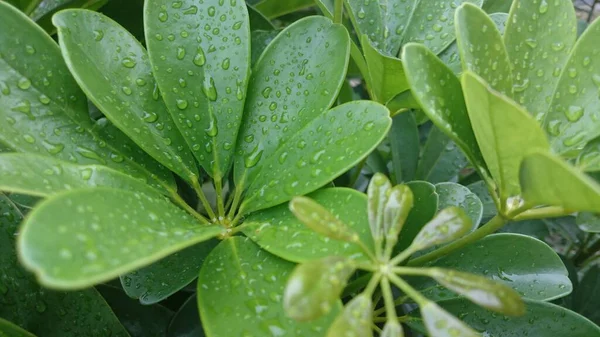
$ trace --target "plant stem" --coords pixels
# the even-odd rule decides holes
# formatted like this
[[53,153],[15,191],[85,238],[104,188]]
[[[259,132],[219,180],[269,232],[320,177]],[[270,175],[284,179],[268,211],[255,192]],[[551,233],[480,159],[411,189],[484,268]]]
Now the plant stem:
[[416,290],[403,280],[394,274],[387,275],[393,284],[394,284],[408,296],[411,298],[420,306],[430,301],[422,295]]
[[333,19],[334,23],[342,24],[343,14],[343,0],[335,0],[334,7],[334,17]]
[[214,221],[217,219],[214,212],[211,207],[199,183],[198,179],[195,176],[192,180],[192,184],[195,191],[199,199],[202,203],[209,217]]
[[408,266],[419,266],[435,260],[456,250],[472,243],[488,235],[493,233],[505,225],[509,221],[503,215],[497,214],[487,223],[473,232],[453,242],[434,251],[409,261]]
[[399,264],[404,261],[412,255],[416,251],[411,247],[413,246],[409,246],[408,248],[403,251],[395,257],[390,261],[390,264],[395,266]]
[[202,223],[204,224],[208,224],[211,222],[210,221],[199,213],[193,208],[185,202],[181,196],[174,191],[171,195],[172,200],[178,205],[189,213],[196,218]]
[[386,275],[381,281],[381,288],[384,300],[384,303],[386,311],[386,316],[389,321],[397,321],[397,316],[395,304],[389,280]]
[[219,178],[215,178],[214,182],[216,194],[217,204],[217,210],[219,217],[220,220],[224,218],[225,216],[225,212],[223,200],[223,193],[222,180],[219,176]]
[[377,263],[377,259],[376,257],[362,241],[359,240],[355,242],[361,249],[373,262]]
[[512,220],[516,221],[528,220],[537,219],[555,217],[559,217],[566,216],[573,213],[573,212],[565,209],[562,207],[551,206],[553,207],[547,207],[532,209],[526,211],[514,216]]
[[394,267],[393,266],[392,271],[397,274],[415,276],[430,276],[429,269],[425,268],[421,268],[401,267]]
[[376,273],[371,275],[370,274],[371,278],[367,286],[363,292],[365,294],[371,297],[376,288],[380,280],[382,275],[380,273]]
[[242,183],[240,183],[240,185],[235,187],[235,192],[231,206],[228,213],[228,218],[233,218],[237,209],[239,205],[244,188],[243,187],[243,183],[245,179],[245,175],[242,179]]

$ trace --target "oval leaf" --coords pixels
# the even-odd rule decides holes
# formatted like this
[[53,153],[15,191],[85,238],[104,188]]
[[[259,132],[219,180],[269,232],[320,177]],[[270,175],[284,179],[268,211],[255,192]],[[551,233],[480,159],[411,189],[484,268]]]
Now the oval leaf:
[[[299,221],[285,204],[252,214],[244,222],[245,227],[244,233],[264,249],[287,260],[297,262],[304,262],[329,256],[343,256],[362,261],[367,261],[368,257],[358,245],[336,240],[332,240],[317,233]],[[361,242],[373,252],[374,246],[373,239],[370,232],[367,211],[367,199],[365,195],[355,190],[344,188],[329,188],[314,192],[308,196],[313,200],[323,206],[333,215],[359,236]]]
[[421,181],[415,181],[407,183],[411,190],[413,195],[413,206],[406,221],[402,228],[397,246],[396,251],[404,250],[408,247],[426,223],[434,217],[438,210],[438,203],[439,197],[435,190],[435,186],[427,182]]
[[354,336],[369,337],[373,336],[372,326],[373,322],[373,304],[370,296],[360,294],[348,302],[342,311],[331,325],[327,333],[326,337],[337,337]]
[[352,261],[347,258],[337,257],[332,256],[317,260],[310,261],[297,266],[288,279],[283,298],[283,305],[287,315],[292,318],[299,321],[311,321],[323,316],[330,312],[333,307],[337,304],[350,276],[353,274],[356,269]]
[[[145,33],[150,59],[159,88],[172,117],[192,152],[205,170],[217,180],[221,180],[227,173],[231,165],[238,133],[241,122],[250,70],[250,29],[247,9],[244,1],[209,0],[200,2],[191,0],[175,2],[168,0],[145,1],[144,15]],[[201,22],[202,29],[190,27],[198,27]]]
[[35,336],[27,331],[22,329],[18,326],[2,318],[0,318],[0,333],[3,334],[8,337],[35,337]]
[[192,156],[185,146],[185,142],[175,126],[156,90],[156,85],[146,51],[138,41],[122,27],[104,15],[86,10],[65,10],[53,16],[53,23],[57,27],[61,50],[69,68],[90,99],[107,117],[118,128],[155,159],[187,181],[192,181],[197,175],[197,169]]
[[[366,63],[368,67],[368,83],[375,97],[373,99],[384,104],[399,94],[410,88],[404,75],[404,70],[402,62],[398,58],[385,55],[380,52],[366,35],[363,35],[362,40],[363,51]],[[376,4],[377,0],[370,3]],[[396,51],[393,55],[398,55]]]
[[479,337],[480,335],[460,320],[443,309],[433,302],[428,302],[420,306],[420,311],[427,330],[431,336],[442,337],[453,337],[457,336],[466,337]]
[[369,184],[368,191],[368,207],[369,223],[372,235],[377,245],[378,245],[382,242],[384,234],[384,216],[387,199],[392,187],[391,183],[386,176],[380,173],[376,173],[372,178]]
[[406,221],[413,206],[414,198],[411,189],[406,185],[397,185],[392,188],[388,194],[387,202],[383,211],[383,222],[384,226],[383,231],[389,244],[395,245],[402,228]]
[[477,229],[483,214],[483,205],[478,196],[466,187],[459,184],[447,182],[449,183],[440,183],[435,185],[435,190],[439,197],[438,211],[451,206],[457,206],[464,210],[471,220],[473,225],[472,230]]
[[219,226],[204,226],[198,223],[196,219],[160,196],[106,188],[97,188],[65,192],[40,203],[30,214],[24,223],[18,243],[20,259],[26,267],[35,273],[42,284],[48,287],[64,289],[84,288],[108,280],[146,265],[177,251],[220,234],[223,229]]
[[355,242],[359,240],[358,234],[353,231],[321,205],[310,199],[305,197],[295,197],[290,203],[290,209],[299,220],[312,230],[320,234],[333,239],[349,242]]
[[421,155],[416,174],[417,180],[424,180],[433,183],[439,183],[449,181],[457,181],[461,171],[468,165],[468,160],[458,146],[442,131],[437,127],[434,126],[429,133]]
[[437,214],[432,220],[427,223],[414,239],[409,249],[414,250],[421,250],[436,245],[448,242],[459,238],[468,232],[473,227],[470,219],[460,208],[454,207],[448,207]]
[[[282,296],[286,282],[294,267],[292,263],[283,260],[265,251],[248,239],[240,237],[232,237],[221,242],[207,258],[201,270],[198,281],[198,304],[204,329],[208,336],[242,336],[246,334],[257,336],[280,334],[288,334],[307,336],[314,334],[315,329],[323,331],[328,327],[339,310],[335,308],[330,314],[308,324],[299,323],[286,316],[282,303]],[[235,317],[242,324],[232,324],[231,317]]]

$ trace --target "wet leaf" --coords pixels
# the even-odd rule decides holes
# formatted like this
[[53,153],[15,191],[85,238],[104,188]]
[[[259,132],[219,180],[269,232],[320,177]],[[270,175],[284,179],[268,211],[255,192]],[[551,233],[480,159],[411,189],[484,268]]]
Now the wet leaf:
[[[237,137],[241,122],[250,71],[250,29],[247,9],[244,1],[234,1],[210,0],[201,2],[189,0],[175,2],[168,0],[153,0],[145,2],[145,35],[148,46],[148,53],[160,91],[173,120],[196,158],[207,172],[217,181],[224,178],[231,166]],[[202,33],[196,27],[201,23]]]
[[[517,234],[496,234],[485,237],[473,244],[459,249],[447,255],[432,263],[431,266],[439,267],[484,276],[497,282],[501,282],[517,291],[522,297],[535,300],[548,301],[565,296],[570,293],[572,289],[567,270],[554,250],[543,242],[528,236]],[[442,287],[435,287],[434,281],[426,281],[415,284],[417,289],[423,291],[425,296],[435,301],[448,300],[458,296]]]
[[156,160],[189,182],[197,179],[197,170],[193,157],[185,146],[185,141],[175,126],[171,117],[167,112],[164,102],[157,97],[152,69],[145,48],[122,27],[104,15],[90,11],[78,10],[64,10],[53,17],[53,22],[57,29],[62,52],[68,66],[77,81],[93,103],[99,108],[110,121]]
[[196,278],[204,260],[209,253],[217,244],[218,240],[209,240],[184,249],[166,257],[150,265],[135,271],[120,276],[121,283],[123,288],[129,297],[138,299],[141,304],[147,305],[157,303],[172,295],[192,282]]
[[576,22],[575,13],[572,2],[568,0],[560,0],[554,1],[542,0],[538,1],[514,0],[507,22],[504,37],[507,52],[512,65],[512,71],[514,82],[514,100],[522,105],[534,116],[542,115],[547,112],[560,74],[568,58],[569,53],[576,41]]
[[595,233],[600,233],[600,214],[596,214],[587,212],[579,212],[576,220],[578,227],[582,230],[586,232]]
[[254,66],[266,48],[279,33],[279,31],[273,30],[269,30],[265,31],[261,30],[254,30],[251,34],[251,40],[252,38],[251,45],[252,49],[251,50],[251,65]]
[[0,155],[0,190],[43,197],[50,196],[67,190],[83,188],[92,188],[101,186],[133,191],[143,192],[152,195],[156,193],[154,189],[150,188],[145,182],[105,166],[99,165],[78,165],[48,157],[31,154],[9,153]]
[[[556,88],[550,108],[544,118],[544,124],[548,131],[552,148],[555,152],[568,157],[576,156],[587,143],[600,136],[600,123],[597,110],[600,97],[600,66],[593,62],[600,51],[599,47],[600,43],[598,36],[600,32],[600,23],[594,22],[586,31],[577,42],[564,66],[557,83]],[[545,88],[549,83],[544,83]],[[570,27],[562,27],[566,29]]]
[[319,234],[335,240],[350,242],[357,242],[359,238],[358,234],[352,230],[320,204],[307,197],[295,197],[290,203],[289,207],[292,212],[303,224]]
[[22,329],[18,326],[4,319],[0,318],[0,333],[10,337],[35,337],[34,335]]
[[56,27],[53,26],[52,21],[52,16],[58,12],[58,11],[70,8],[79,8],[92,10],[96,11],[105,5],[110,0],[42,0],[39,5],[30,15],[30,16],[39,26],[52,35],[56,34]]
[[600,313],[598,310],[600,303],[600,267],[596,265],[591,267],[583,276],[579,286],[574,293],[574,310],[588,318],[597,324],[600,322]]
[[459,147],[444,133],[438,127],[432,126],[423,149],[416,173],[417,180],[424,180],[433,183],[437,183],[449,181],[457,181],[461,170],[468,166],[468,161]]
[[374,238],[376,245],[380,244],[382,242],[384,235],[384,214],[388,196],[391,191],[392,186],[388,178],[384,174],[378,173],[373,176],[368,187],[368,208],[369,224],[373,238]]
[[272,0],[260,0],[254,6],[264,15],[269,18],[274,18],[306,8],[315,4],[312,0],[290,0],[286,1]]
[[[365,59],[368,69],[368,83],[374,95],[373,100],[384,104],[399,94],[410,89],[404,74],[403,63],[397,58],[383,54],[377,49],[366,35],[363,35],[361,41],[362,46]],[[370,3],[376,4],[377,0]]]
[[[308,324],[299,323],[286,316],[282,303],[285,284],[295,265],[265,251],[248,239],[239,236],[228,238],[220,243],[207,258],[201,270],[198,282],[198,304],[204,329],[209,336],[240,336],[246,335],[260,336],[276,334],[290,334],[308,337],[316,331],[324,332],[339,311],[339,307],[332,310],[330,314]],[[231,317],[236,317],[236,324],[231,324]]]
[[[301,124],[299,116],[295,123],[292,118],[288,135],[281,139],[274,140],[275,132],[269,128],[269,140],[273,139],[273,143],[268,142],[256,144],[257,152],[252,152],[246,159],[246,166],[257,165],[242,175],[250,178],[255,175],[247,189],[246,198],[241,207],[246,212],[264,209],[289,200],[295,196],[309,193],[324,185],[358,163],[363,158],[369,154],[384,138],[391,125],[388,110],[382,105],[368,101],[354,101],[323,112],[306,123],[303,128],[292,133],[291,124]],[[268,146],[279,142],[279,148],[266,151]],[[323,143],[325,147],[318,146]]]
[[445,287],[479,305],[490,310],[508,315],[515,316],[523,315],[525,312],[525,307],[521,298],[517,292],[502,283],[492,281],[484,277],[452,270],[434,268],[431,272],[431,276],[439,283]]
[[403,337],[404,335],[402,327],[398,322],[391,321],[387,321],[382,330],[380,337]]
[[413,196],[413,206],[405,223],[400,234],[399,241],[396,248],[396,251],[400,251],[406,249],[411,243],[425,224],[433,218],[438,210],[438,201],[439,197],[435,191],[435,186],[427,182],[419,181],[408,182],[407,185],[411,189]]
[[582,170],[588,172],[596,172],[600,171],[600,136],[587,144],[584,148],[579,155],[577,159],[577,166]]
[[[470,4],[464,4],[456,11],[456,20],[457,42],[464,71],[469,70],[476,74],[491,86],[495,90],[512,98],[513,84],[513,80],[511,72],[511,65],[502,39],[502,35],[490,17],[482,9]],[[463,87],[464,92],[468,90]]]
[[329,313],[337,304],[350,276],[353,274],[356,268],[351,260],[347,258],[331,256],[322,259],[306,262],[298,265],[291,274],[287,282],[283,297],[283,303],[284,309],[287,315],[292,318],[299,321],[311,321],[319,318]]
[[[343,256],[358,260],[366,261],[367,257],[358,245],[336,240],[332,240],[317,233],[300,222],[289,209],[287,203],[279,206],[251,214],[244,222],[245,226],[244,233],[264,249],[287,260],[295,262],[304,262],[329,256]],[[344,188],[329,188],[320,190],[307,196],[321,205],[359,236],[360,240],[372,251],[374,247],[373,240],[370,232],[367,211],[367,199],[365,195],[355,190]]]
[[168,325],[173,315],[172,311],[160,305],[140,305],[139,302],[128,297],[122,290],[108,286],[97,286],[98,291],[114,311],[116,315],[128,331],[132,337],[164,337],[166,333]]
[[513,2],[513,0],[484,0],[484,2],[482,8],[488,13],[508,13]]
[[594,180],[554,155],[544,152],[537,152],[531,154],[524,158],[520,171],[520,181],[523,192],[523,196],[526,202],[531,205],[545,205],[560,206],[572,211],[583,211],[600,212],[600,185]]
[[203,226],[192,216],[172,204],[162,196],[105,188],[97,188],[65,192],[40,203],[29,215],[22,228],[18,243],[20,259],[25,266],[36,274],[40,283],[48,287],[63,289],[73,289],[84,288],[116,277],[144,266],[187,247],[219,235],[223,229],[219,226]]
[[481,221],[485,222],[497,214],[496,206],[492,197],[491,196],[487,187],[483,181],[478,181],[467,186],[479,199],[482,203],[483,209]]
[[336,318],[329,328],[326,335],[328,337],[370,337],[374,335],[371,327],[373,318],[373,304],[370,297],[364,294],[360,294],[348,302],[341,313]]
[[167,330],[167,337],[205,337],[200,321],[197,298],[196,294],[194,294],[183,303],[183,304],[175,314]]
[[464,211],[457,207],[449,207],[439,212],[431,221],[430,221],[423,227],[413,241],[410,247],[411,250],[421,250],[436,245],[445,243],[459,238],[468,232],[472,227],[471,221]]
[[426,304],[420,306],[420,311],[427,330],[431,336],[442,337],[453,337],[457,336],[466,337],[479,337],[480,335],[460,320],[443,309],[435,303],[431,302],[427,302]]
[[414,201],[414,197],[410,188],[406,185],[396,185],[387,194],[387,199],[383,211],[383,233],[386,237],[386,241],[394,244],[392,246],[396,244],[399,235],[413,207]]
[[[249,20],[250,24],[250,28],[251,32],[259,30],[272,30],[276,28],[271,21],[248,2],[246,2],[247,6]],[[253,43],[251,43],[252,48]]]
[[[22,214],[6,196],[0,194],[0,262],[0,317],[9,321],[38,336],[59,337],[74,337],[79,336],[102,337],[108,336],[125,337],[129,336],[98,292],[93,288],[75,292],[56,292],[40,287],[35,279],[19,265],[15,252],[15,240],[17,236],[17,227],[23,218]],[[0,321],[0,331],[6,332],[4,328],[4,321]],[[19,337],[11,332],[10,337]],[[28,333],[22,336],[31,337]]]
[[[0,142],[17,152],[28,152],[84,164],[102,164],[137,177],[150,177],[149,184],[163,191],[172,188],[161,179],[169,174],[158,176],[153,165],[143,166],[132,161],[88,129],[93,125],[88,116],[86,98],[71,76],[63,60],[57,45],[48,35],[21,13],[0,1],[0,53],[6,56],[0,67],[0,91],[2,99],[0,103],[0,117],[7,122],[0,123]],[[21,41],[28,41],[24,45]]]
[[471,122],[478,142],[488,168],[498,187],[501,201],[505,208],[508,198],[516,196],[521,192],[518,175],[521,162],[526,155],[537,149],[548,149],[549,145],[546,136],[533,117],[528,114],[523,108],[505,96],[494,91],[478,76],[470,72],[465,72],[462,78],[463,88]]
[[392,157],[392,161],[395,183],[408,182],[414,180],[419,160],[419,150],[420,148],[418,128],[415,117],[413,112],[404,112],[393,117],[393,121],[392,126],[388,135],[390,143],[390,149]]
[[483,336],[505,337],[520,336],[556,336],[585,337],[596,336],[600,334],[600,328],[582,316],[566,309],[550,303],[528,300],[524,301],[528,312],[524,315],[517,317],[506,317],[486,310],[466,300],[459,299],[438,303],[447,311],[459,317],[474,329],[481,332]]
[[472,129],[459,80],[438,58],[425,47],[415,44],[410,44],[404,47],[403,58],[406,72],[413,94],[427,115],[437,127],[452,139],[463,151],[469,160],[477,170],[485,179],[489,179],[486,166]]
[[438,210],[441,210],[447,207],[456,206],[464,210],[471,220],[473,225],[472,230],[476,230],[482,218],[483,212],[483,204],[476,194],[472,192],[466,187],[455,183],[448,182],[446,183],[440,183],[435,185],[436,192],[439,197],[438,206]]

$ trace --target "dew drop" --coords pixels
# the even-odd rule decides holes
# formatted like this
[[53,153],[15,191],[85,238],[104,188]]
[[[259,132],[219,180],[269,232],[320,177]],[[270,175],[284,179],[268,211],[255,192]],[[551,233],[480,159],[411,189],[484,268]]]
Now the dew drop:
[[126,67],[127,68],[131,68],[135,67],[136,63],[136,61],[128,57],[127,57],[122,60],[122,65]]
[[100,41],[102,40],[104,36],[104,32],[101,30],[94,30],[93,33],[95,42],[96,41]]

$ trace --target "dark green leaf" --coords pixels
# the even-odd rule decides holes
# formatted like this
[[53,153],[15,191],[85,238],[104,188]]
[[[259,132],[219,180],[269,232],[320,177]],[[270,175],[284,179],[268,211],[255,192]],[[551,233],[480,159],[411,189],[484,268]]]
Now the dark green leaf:
[[531,205],[544,205],[561,206],[572,211],[583,211],[600,212],[600,185],[592,179],[554,155],[544,152],[539,152],[531,154],[524,158],[520,171],[520,182],[524,198],[527,203]]
[[146,305],[160,302],[191,283],[196,278],[204,260],[209,253],[217,244],[218,240],[209,240],[184,249],[166,257],[144,268],[120,276],[122,286],[129,297],[139,299],[140,303]]
[[[245,227],[244,233],[264,249],[287,260],[298,262],[304,262],[329,256],[344,256],[359,260],[367,260],[367,257],[358,245],[335,240],[331,240],[315,232],[300,222],[289,209],[288,205],[285,204],[252,214],[244,222]],[[365,195],[355,190],[343,188],[329,188],[314,192],[307,196],[321,205],[342,222],[359,235],[360,239],[370,250],[374,249],[373,240],[370,232],[367,211],[367,199]]]
[[420,149],[418,128],[415,117],[413,112],[404,112],[395,116],[389,133],[390,149],[392,157],[393,169],[396,183],[413,181],[417,169],[417,165],[419,161],[419,147]]
[[373,318],[373,304],[369,295],[361,294],[351,300],[347,303],[342,311],[331,325],[327,333],[326,337],[345,337],[350,336],[371,337],[374,335],[371,327]]
[[[363,35],[361,41],[364,55],[368,68],[368,83],[373,93],[373,100],[384,104],[399,94],[410,89],[404,74],[404,70],[402,62],[398,58],[385,55],[380,52],[373,44],[367,35]],[[372,1],[374,5],[378,1]]]
[[580,229],[586,232],[595,233],[600,233],[600,214],[596,214],[587,212],[580,212],[577,216],[576,222]]
[[29,16],[42,28],[50,34],[54,34],[56,30],[52,23],[52,16],[58,12],[58,11],[70,8],[80,8],[92,10],[97,10],[106,4],[110,0],[42,0],[39,5]]
[[149,264],[182,249],[220,234],[223,229],[219,226],[203,226],[192,216],[172,204],[162,196],[105,188],[96,188],[62,193],[41,203],[29,215],[22,228],[18,243],[21,260],[26,267],[36,273],[39,281],[47,287],[66,289],[84,288],[116,277]]
[[583,315],[597,324],[600,324],[600,300],[600,267],[596,265],[591,267],[584,275],[575,293],[574,302],[574,309],[579,313]]
[[[0,308],[0,317],[9,321],[34,334],[45,337],[77,337],[81,336],[98,337],[114,336],[119,337],[125,337],[129,336],[100,295],[94,288],[76,292],[56,292],[40,287],[34,278],[21,267],[15,253],[15,240],[17,236],[17,227],[23,218],[22,213],[4,195],[0,194],[0,250]],[[15,334],[9,334],[10,337],[19,337]],[[0,332],[3,329],[0,323]]]
[[130,298],[121,290],[108,286],[98,286],[97,288],[102,296],[114,311],[116,315],[128,331],[132,337],[164,337],[167,331],[167,327],[174,313],[161,305],[140,305],[139,302]]
[[252,41],[251,42],[251,65],[254,66],[266,48],[278,34],[280,31],[272,30],[265,31],[261,30],[252,31],[251,36]]
[[576,20],[572,2],[568,0],[557,0],[553,1],[543,0],[538,1],[514,0],[506,26],[504,37],[507,52],[512,65],[512,71],[514,82],[514,100],[522,105],[534,116],[546,114],[562,69],[576,40]]
[[347,258],[331,256],[322,259],[306,262],[298,265],[294,270],[288,279],[283,298],[283,305],[287,316],[299,321],[311,321],[319,318],[329,313],[337,304],[350,276],[353,274],[356,268],[351,260]]
[[247,8],[251,31],[253,32],[257,30],[274,30],[275,26],[271,23],[269,19],[266,17],[253,6],[247,2]]
[[195,294],[185,301],[185,302],[175,314],[168,328],[167,337],[205,337],[200,321],[197,298]]
[[433,302],[428,302],[425,304],[420,306],[420,311],[427,330],[431,336],[440,337],[453,337],[457,336],[464,337],[479,337],[480,335],[456,317],[452,315]]
[[513,2],[513,0],[484,0],[483,6],[482,7],[486,12],[491,13],[508,13]]
[[403,337],[404,335],[402,327],[398,322],[392,321],[387,321],[382,330],[380,337]]
[[459,207],[464,210],[471,220],[473,224],[472,230],[475,230],[478,226],[481,220],[483,211],[483,206],[481,200],[472,192],[466,187],[458,184],[447,182],[449,183],[440,183],[435,185],[436,192],[439,196],[438,207],[438,211],[448,207],[453,206]]
[[167,111],[164,103],[158,96],[152,70],[146,51],[140,43],[122,27],[104,15],[90,11],[78,10],[65,10],[53,16],[53,22],[57,29],[62,52],[69,68],[80,85],[92,101],[107,117],[113,123],[147,153],[184,179],[191,182],[197,179],[197,169],[192,155],[185,146],[185,142]]
[[155,193],[154,189],[150,188],[147,183],[105,166],[97,165],[78,165],[48,157],[31,154],[9,153],[0,155],[0,190],[43,197],[50,196],[70,189],[87,188],[102,186],[132,191],[144,192],[151,195]]
[[589,172],[595,172],[600,171],[600,137],[588,142],[584,148],[579,155],[577,159],[577,166],[584,171]]
[[416,178],[434,183],[450,181],[457,181],[460,171],[468,165],[468,161],[459,147],[445,134],[438,128],[433,126],[427,137],[427,140],[423,149],[416,173]]
[[0,318],[0,332],[3,336],[12,337],[35,337],[34,335],[22,329],[18,326],[4,319]]
[[413,207],[402,229],[396,249],[397,251],[406,249],[411,243],[425,224],[433,218],[438,209],[438,196],[435,190],[435,186],[427,182],[419,181],[416,181],[407,183],[411,190],[413,195]]
[[[265,251],[248,239],[240,237],[232,237],[221,242],[211,253],[203,265],[198,282],[198,303],[205,332],[210,336],[217,337],[241,336],[245,335],[260,336],[277,334],[282,335],[288,334],[302,336],[310,336],[316,330],[325,331],[339,310],[335,309],[328,315],[308,324],[297,322],[286,316],[282,303],[282,295],[286,282],[294,267],[294,264],[283,260]],[[236,323],[232,324],[231,317],[236,317]]]
[[396,185],[387,194],[387,200],[383,212],[383,233],[386,237],[386,241],[391,244],[391,248],[395,245],[398,239],[398,236],[407,220],[409,213],[413,207],[414,201],[414,197],[410,188],[406,185]]
[[439,212],[431,221],[424,225],[413,241],[409,249],[414,250],[421,250],[440,244],[446,243],[461,237],[469,231],[472,227],[471,221],[464,211],[456,207],[449,207]]
[[479,198],[482,203],[483,208],[482,217],[482,221],[486,221],[497,214],[497,210],[494,201],[489,192],[486,185],[482,180],[477,182],[466,186]]
[[[224,178],[231,166],[238,132],[241,124],[247,85],[250,72],[250,29],[247,9],[244,1],[209,0],[201,2],[190,0],[174,2],[169,0],[151,0],[145,2],[145,33],[150,59],[159,88],[172,117],[194,155],[208,173],[218,181]],[[202,30],[193,27],[198,27],[201,22]]]
[[352,230],[348,226],[338,219],[320,204],[307,197],[295,197],[289,204],[290,209],[301,222],[314,231],[319,234],[335,240],[350,242],[355,242],[359,241],[359,237],[357,233]]
[[313,5],[315,3],[311,0],[288,0],[284,1],[276,0],[260,0],[254,5],[256,9],[260,11],[264,15],[269,18],[274,18],[297,11]]

